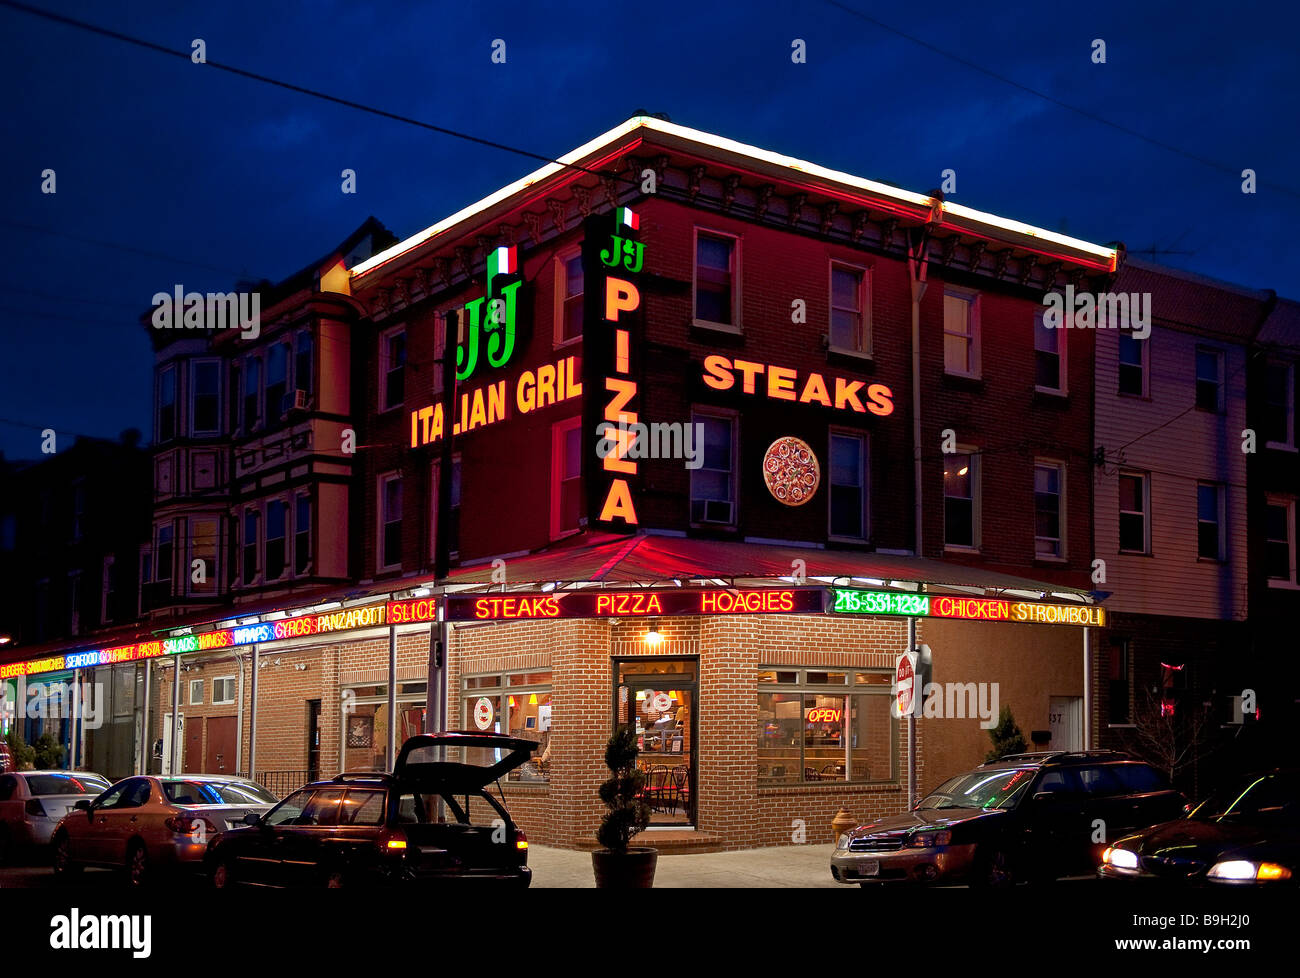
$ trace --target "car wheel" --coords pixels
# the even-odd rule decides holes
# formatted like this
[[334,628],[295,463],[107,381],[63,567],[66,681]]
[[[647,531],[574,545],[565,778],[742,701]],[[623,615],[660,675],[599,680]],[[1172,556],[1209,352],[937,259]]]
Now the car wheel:
[[148,885],[151,881],[152,874],[147,851],[143,843],[135,841],[129,849],[127,856],[127,869],[129,881],[133,887],[142,888]]
[[995,849],[988,853],[979,863],[971,885],[980,888],[1005,888],[1014,885],[1015,879],[1010,859],[1005,850]]
[[53,856],[53,873],[58,876],[65,876],[80,872],[82,868],[80,864],[74,862],[71,857],[71,847],[68,835],[64,834],[58,836],[55,841]]
[[231,887],[235,882],[234,868],[231,860],[223,858],[216,866],[211,877],[212,886],[217,889],[223,889]]

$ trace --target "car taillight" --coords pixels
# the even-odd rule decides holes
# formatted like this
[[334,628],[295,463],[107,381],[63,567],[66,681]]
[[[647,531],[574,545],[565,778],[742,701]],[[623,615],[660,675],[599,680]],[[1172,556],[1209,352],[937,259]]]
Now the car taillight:
[[405,835],[399,829],[388,835],[382,842],[383,848],[392,853],[398,853],[402,852],[408,848],[408,841]]
[[164,826],[171,832],[181,835],[195,835],[216,834],[217,830],[212,824],[205,819],[192,816],[173,816],[164,820]]
[[528,842],[525,833],[521,830],[517,830],[516,835],[516,841],[515,845],[517,850],[524,851],[528,849]]
[[27,801],[25,807],[26,814],[41,817],[47,816],[40,799],[34,798]]

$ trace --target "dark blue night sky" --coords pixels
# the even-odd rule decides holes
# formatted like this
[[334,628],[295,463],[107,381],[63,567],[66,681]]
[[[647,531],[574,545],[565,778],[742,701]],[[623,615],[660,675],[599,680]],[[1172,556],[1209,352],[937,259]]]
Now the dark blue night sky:
[[[1228,173],[1081,116],[936,53],[826,2],[571,4],[458,3],[100,2],[33,0],[40,7],[180,50],[204,38],[208,58],[549,156],[564,154],[643,108],[679,123],[921,192],[937,187],[945,167],[958,173],[954,201],[1095,241],[1188,252],[1156,259],[1218,278],[1297,297],[1295,227],[1300,216],[1300,59],[1294,57],[1300,10],[1289,4],[1114,3],[1045,5],[845,4],[948,52],[1178,150],[1222,164]],[[322,255],[371,213],[404,237],[536,168],[537,162],[157,54],[0,6],[0,83],[5,94],[0,342],[0,450],[10,459],[38,456],[40,428],[53,427],[66,448],[75,432],[112,437],[128,426],[148,430],[152,351],[137,318],[157,291],[229,289],[239,277],[278,279]],[[1238,174],[1247,166],[1259,173],[1260,192],[1244,196]],[[342,169],[358,172],[358,194],[340,193]],[[57,195],[40,193],[41,170],[57,172]],[[808,64],[791,63],[793,38],[807,41]],[[1107,64],[1091,63],[1092,39],[1107,41]],[[490,61],[495,38],[506,41],[506,64]],[[156,257],[77,239],[116,243]]]

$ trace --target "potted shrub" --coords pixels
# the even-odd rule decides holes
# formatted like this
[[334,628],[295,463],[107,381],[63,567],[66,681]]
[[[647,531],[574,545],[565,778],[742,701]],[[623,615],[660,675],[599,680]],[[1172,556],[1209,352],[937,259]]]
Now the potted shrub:
[[655,848],[630,846],[631,839],[649,825],[650,809],[639,797],[646,781],[644,774],[636,768],[637,749],[634,731],[629,727],[613,735],[608,742],[605,753],[605,762],[612,776],[600,786],[599,795],[608,809],[597,832],[597,841],[601,847],[591,853],[597,888],[647,888],[652,887],[658,852]]

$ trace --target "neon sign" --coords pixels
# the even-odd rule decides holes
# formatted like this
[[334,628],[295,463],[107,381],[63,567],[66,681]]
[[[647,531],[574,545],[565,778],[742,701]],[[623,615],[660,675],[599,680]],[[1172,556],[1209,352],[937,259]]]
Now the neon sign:
[[821,373],[811,372],[801,381],[796,369],[711,354],[703,359],[703,382],[713,390],[728,391],[736,387],[739,372],[741,392],[752,395],[759,393],[758,378],[764,377],[763,393],[770,399],[793,401],[804,404],[818,404],[836,409],[885,416],[894,413],[893,392],[887,385],[832,376],[830,388]]
[[1106,623],[1105,608],[1093,605],[1066,605],[1029,602],[1013,602],[1002,599],[974,598],[950,595],[923,595],[892,592],[836,588],[832,590],[833,598],[832,612],[842,614],[899,615],[985,621],[1000,621],[1104,627]]
[[685,591],[675,590],[621,592],[592,590],[543,594],[452,596],[446,598],[446,616],[449,621],[472,621],[577,618],[632,618],[649,616],[746,614],[821,613],[824,607],[824,590],[820,588],[796,588],[792,589],[754,589]]
[[456,379],[461,382],[473,375],[479,366],[481,352],[490,367],[497,368],[504,366],[515,353],[518,326],[519,294],[523,279],[518,274],[517,248],[513,245],[498,247],[489,254],[487,260],[487,294],[466,304],[461,312],[464,340],[458,345]]
[[842,716],[842,710],[840,709],[825,707],[811,708],[806,711],[806,721],[812,723],[830,723],[837,724],[841,722]]
[[628,207],[620,207],[613,213],[611,229],[609,216],[594,216],[587,221],[583,252],[584,292],[593,299],[586,304],[584,331],[589,383],[608,393],[602,409],[590,398],[584,427],[595,431],[598,426],[614,448],[601,456],[600,467],[591,467],[589,497],[595,522],[611,530],[625,532],[635,528],[639,522],[632,496],[631,480],[638,474],[638,463],[630,451],[637,435],[627,428],[638,424],[639,383],[632,354],[640,331],[642,299],[637,281],[644,264],[644,244],[636,240],[641,218]]

